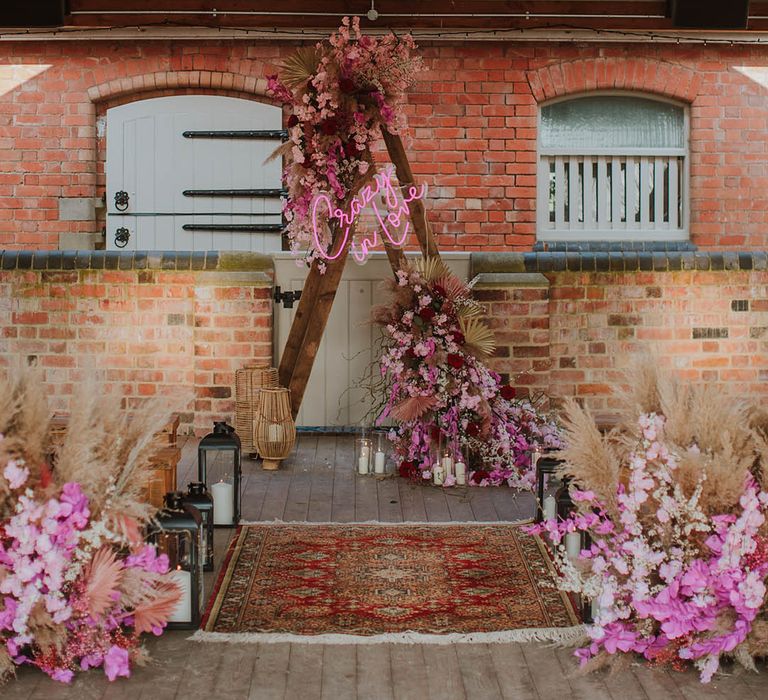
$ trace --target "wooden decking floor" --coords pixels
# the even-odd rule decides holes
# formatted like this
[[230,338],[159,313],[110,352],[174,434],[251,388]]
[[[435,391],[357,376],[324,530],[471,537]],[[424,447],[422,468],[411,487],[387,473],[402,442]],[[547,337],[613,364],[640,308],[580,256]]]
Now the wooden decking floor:
[[[402,700],[577,700],[705,700],[710,699],[757,700],[768,697],[768,669],[761,663],[759,675],[733,668],[704,687],[693,672],[677,673],[635,665],[615,674],[578,675],[570,650],[538,644],[377,645],[345,646],[302,644],[201,644],[188,641],[188,632],[170,632],[146,642],[154,661],[135,671],[131,679],[109,683],[99,670],[80,675],[70,687],[55,683],[34,670],[20,669],[17,679],[0,689],[1,700],[235,700],[343,700],[348,698]],[[353,471],[353,445],[349,438],[302,435],[293,457],[277,472],[264,472],[254,461],[244,461],[244,519],[249,520],[273,520],[322,522],[401,521],[510,521],[530,517],[534,501],[504,489],[443,489],[410,485],[402,480],[359,477]],[[179,468],[179,485],[188,483],[195,473],[196,440],[186,439]],[[232,530],[217,531],[217,557],[220,563]],[[215,573],[207,576],[206,590],[210,590]]]

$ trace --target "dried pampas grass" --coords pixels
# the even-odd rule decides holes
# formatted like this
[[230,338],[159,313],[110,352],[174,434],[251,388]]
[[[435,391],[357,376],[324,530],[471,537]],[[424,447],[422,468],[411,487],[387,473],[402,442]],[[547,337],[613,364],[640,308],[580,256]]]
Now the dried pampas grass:
[[141,522],[152,516],[153,508],[142,496],[149,474],[149,463],[159,447],[154,440],[155,430],[167,421],[169,411],[157,402],[149,402],[130,414],[121,408],[119,396],[101,394],[94,382],[84,386],[72,404],[75,408],[70,417],[66,438],[59,452],[55,472],[57,481],[63,483],[70,481],[78,482],[89,499],[89,508],[96,519],[104,511],[129,517]]
[[[13,374],[13,378],[0,377],[0,431],[4,438],[0,443],[0,473],[10,459],[23,459],[29,474],[29,484],[37,489],[56,491],[66,482],[78,482],[87,497],[92,518],[97,519],[103,515],[111,522],[115,518],[143,523],[155,513],[143,494],[149,472],[150,460],[160,446],[153,439],[158,426],[166,422],[170,412],[156,401],[150,401],[130,414],[121,408],[121,397],[103,394],[96,382],[83,382],[72,400],[72,409],[64,442],[58,447],[56,466],[52,473],[46,463],[46,457],[51,451],[49,427],[51,412],[48,406],[42,373],[34,368],[25,368]],[[7,516],[8,484],[4,478],[0,478],[0,517]]]
[[626,459],[639,443],[638,417],[646,413],[657,413],[665,416],[664,443],[678,456],[679,464],[674,477],[686,496],[691,496],[703,477],[701,504],[706,513],[726,513],[737,506],[748,473],[752,473],[768,489],[768,416],[760,407],[751,407],[711,385],[688,385],[681,382],[670,373],[661,369],[657,358],[647,355],[636,359],[625,373],[625,386],[615,392],[619,402],[618,426],[606,436],[600,434],[591,415],[572,400],[566,400],[563,419],[567,446],[561,453],[567,464],[565,472],[579,484],[594,491],[609,504],[620,481],[626,481]]
[[566,463],[563,474],[573,480],[576,485],[593,491],[605,505],[610,516],[617,517],[616,492],[620,477],[621,463],[616,445],[610,436],[604,437],[597,428],[594,418],[588,410],[582,407],[573,398],[567,398],[563,406],[562,425],[566,447],[561,450],[559,455]]

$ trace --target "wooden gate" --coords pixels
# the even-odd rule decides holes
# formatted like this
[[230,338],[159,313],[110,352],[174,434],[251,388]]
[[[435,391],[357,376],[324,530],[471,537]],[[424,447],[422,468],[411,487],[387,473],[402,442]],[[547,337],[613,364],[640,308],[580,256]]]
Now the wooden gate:
[[282,138],[282,112],[278,107],[239,98],[204,95],[182,95],[148,99],[112,108],[107,111],[107,247],[146,250],[231,250],[269,252],[281,250],[281,164],[278,160],[264,165],[265,160]]

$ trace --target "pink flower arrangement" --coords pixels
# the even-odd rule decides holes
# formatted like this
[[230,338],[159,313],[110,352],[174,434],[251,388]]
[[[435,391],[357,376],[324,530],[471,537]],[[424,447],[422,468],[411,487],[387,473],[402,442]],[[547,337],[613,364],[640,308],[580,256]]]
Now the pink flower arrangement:
[[[380,362],[381,372],[387,386],[387,402],[378,419],[394,418],[400,425],[389,433],[404,477],[431,479],[435,447],[439,441],[453,452],[453,459],[467,463],[469,485],[532,488],[536,478],[529,459],[532,449],[558,448],[561,444],[556,425],[538,412],[530,400],[514,398],[514,391],[483,363],[482,358],[493,354],[492,333],[482,322],[482,309],[471,297],[471,288],[435,260],[428,260],[400,271],[393,291],[393,303],[374,310],[374,316],[384,329],[384,349]],[[453,485],[453,478],[444,485]]]
[[[702,472],[697,486],[687,496],[675,478],[681,457],[664,442],[665,417],[657,414],[645,414],[638,420],[643,441],[629,457],[627,481],[618,485],[613,519],[608,514],[609,507],[589,491],[575,491],[572,495],[578,510],[564,521],[549,520],[530,529],[547,535],[553,544],[562,588],[598,602],[593,624],[588,627],[589,645],[575,653],[584,665],[600,654],[637,653],[655,663],[669,662],[678,665],[690,661],[699,669],[702,682],[708,682],[718,669],[722,654],[737,653],[749,635],[756,617],[766,603],[766,578],[768,574],[768,541],[760,534],[768,508],[768,495],[747,471],[736,511],[709,516],[699,503],[706,474]],[[569,560],[561,541],[568,532],[588,532],[592,543],[582,551],[579,563]]]
[[[88,500],[78,483],[66,482],[57,492],[29,481],[29,470],[20,458],[8,460],[2,474],[0,493],[5,493],[3,507],[13,515],[0,522],[0,656],[5,655],[15,665],[27,664],[37,666],[55,680],[70,683],[76,671],[101,666],[110,680],[130,674],[130,663],[140,655],[139,637],[142,632],[161,633],[168,615],[178,600],[178,590],[164,575],[168,569],[167,556],[157,557],[154,546],[131,543],[112,529],[105,518],[93,519]],[[45,640],[35,635],[42,626],[47,630]],[[120,552],[131,546],[134,552],[125,558]]]
[[[294,252],[309,248],[309,259],[316,257],[311,206],[317,195],[326,195],[332,203],[331,210],[339,208],[373,177],[374,169],[371,147],[380,136],[381,126],[396,134],[401,120],[403,94],[422,67],[420,58],[411,54],[415,46],[410,35],[362,36],[358,17],[351,20],[344,18],[342,26],[327,41],[299,51],[286,61],[280,76],[268,76],[268,93],[292,112],[287,122],[290,141],[276,152],[286,158],[284,177],[289,192],[282,209],[287,223],[286,232]],[[328,223],[329,211],[320,212],[321,223]]]

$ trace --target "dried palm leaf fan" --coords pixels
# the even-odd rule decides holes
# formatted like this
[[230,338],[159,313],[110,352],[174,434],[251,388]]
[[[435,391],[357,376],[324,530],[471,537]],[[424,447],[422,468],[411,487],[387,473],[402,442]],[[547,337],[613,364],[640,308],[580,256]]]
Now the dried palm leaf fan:
[[259,392],[258,410],[253,425],[254,443],[257,451],[263,460],[262,467],[266,470],[275,470],[279,468],[279,462],[288,457],[294,446],[296,437],[296,430],[291,411],[290,392],[287,388],[262,388]]
[[459,320],[462,332],[465,338],[465,344],[467,349],[477,355],[489,357],[494,354],[496,347],[495,337],[493,331],[480,319],[474,316],[466,318],[460,318]]
[[247,454],[253,454],[257,452],[253,439],[253,426],[258,404],[259,391],[263,388],[272,388],[278,386],[278,373],[277,369],[270,367],[267,361],[251,363],[243,368],[236,371],[235,431],[241,438],[241,450]]

